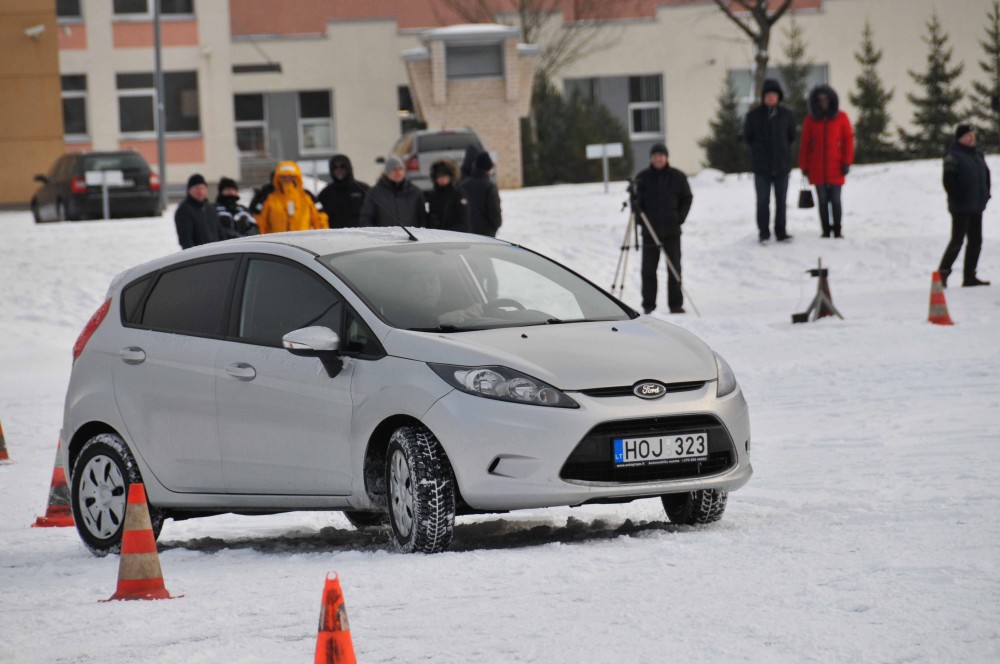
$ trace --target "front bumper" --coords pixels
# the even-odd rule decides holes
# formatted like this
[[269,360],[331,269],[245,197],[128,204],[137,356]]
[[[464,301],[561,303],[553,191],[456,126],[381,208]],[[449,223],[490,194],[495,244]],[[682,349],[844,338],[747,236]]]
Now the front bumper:
[[[747,405],[740,390],[720,399],[715,397],[716,383],[710,381],[697,390],[669,394],[652,402],[633,396],[595,397],[576,392],[568,393],[581,407],[575,410],[502,402],[453,391],[438,401],[421,419],[443,445],[453,468],[463,500],[473,509],[499,511],[631,499],[704,489],[734,490],[744,485],[752,475],[749,453],[750,430]],[[618,470],[611,463],[610,441],[613,437],[682,431],[708,430],[711,454],[707,463],[675,465],[671,470],[652,466],[645,474]]]

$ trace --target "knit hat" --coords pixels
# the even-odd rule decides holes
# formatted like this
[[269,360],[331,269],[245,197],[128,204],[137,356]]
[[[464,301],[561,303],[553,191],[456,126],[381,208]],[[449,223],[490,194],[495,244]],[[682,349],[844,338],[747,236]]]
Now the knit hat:
[[761,98],[769,92],[776,92],[778,95],[779,101],[783,100],[784,94],[782,87],[779,81],[775,79],[765,79],[762,86]]
[[493,169],[494,164],[488,152],[483,151],[476,157],[475,166],[476,169],[483,172],[488,172]]
[[387,174],[394,170],[399,169],[404,167],[402,160],[398,157],[394,155],[390,155],[385,159],[384,168],[384,173]]
[[199,185],[203,185],[207,184],[205,179],[200,173],[195,173],[188,178],[187,188],[190,189],[195,186]]
[[227,177],[223,177],[219,179],[218,187],[218,191],[220,195],[225,189],[230,188],[238,190],[238,186],[235,180]]
[[974,131],[973,127],[968,124],[961,124],[956,127],[955,134],[955,140],[961,139],[964,135]]
[[651,156],[658,153],[668,157],[669,153],[667,147],[662,143],[656,143],[651,147],[649,155]]

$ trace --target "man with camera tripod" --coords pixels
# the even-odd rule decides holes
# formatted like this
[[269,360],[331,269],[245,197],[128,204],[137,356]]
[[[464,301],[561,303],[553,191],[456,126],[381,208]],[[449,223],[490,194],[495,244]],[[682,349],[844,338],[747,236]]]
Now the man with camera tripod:
[[[642,229],[642,307],[647,315],[656,308],[657,286],[657,269],[661,252],[660,243],[668,259],[667,282],[667,302],[671,313],[685,313],[683,294],[680,281],[681,271],[681,226],[689,213],[693,198],[686,176],[680,170],[670,167],[668,161],[668,150],[663,143],[652,145],[650,152],[650,167],[640,172],[634,179],[631,203],[639,224]],[[641,218],[643,214],[655,233],[656,239],[650,234],[650,230]]]

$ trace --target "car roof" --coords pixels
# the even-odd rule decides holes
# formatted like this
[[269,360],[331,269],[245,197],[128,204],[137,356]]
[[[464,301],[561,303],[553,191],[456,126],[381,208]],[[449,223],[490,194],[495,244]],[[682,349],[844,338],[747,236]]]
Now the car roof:
[[[306,231],[298,231],[260,235],[239,239],[232,242],[259,243],[278,243],[302,249],[316,255],[325,255],[360,250],[399,245],[406,245],[414,243],[400,227],[372,227]],[[407,227],[420,242],[434,242],[491,243],[508,244],[490,237],[472,234],[423,228]]]

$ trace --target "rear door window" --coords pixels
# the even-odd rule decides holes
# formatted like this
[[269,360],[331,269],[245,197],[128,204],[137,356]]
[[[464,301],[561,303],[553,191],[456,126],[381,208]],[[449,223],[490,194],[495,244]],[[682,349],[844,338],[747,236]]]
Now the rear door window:
[[[232,287],[235,257],[189,264],[161,273],[142,307],[140,326],[155,330],[201,336],[223,336],[225,331],[227,300]],[[130,291],[129,298],[135,297]]]
[[464,151],[468,145],[472,145],[481,151],[482,147],[475,135],[468,133],[443,133],[441,134],[429,134],[418,137],[419,144],[417,149],[422,152]]

